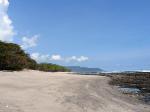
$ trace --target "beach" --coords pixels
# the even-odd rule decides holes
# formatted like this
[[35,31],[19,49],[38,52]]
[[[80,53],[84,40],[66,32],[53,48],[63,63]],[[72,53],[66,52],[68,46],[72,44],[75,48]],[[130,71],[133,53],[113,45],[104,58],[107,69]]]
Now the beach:
[[142,103],[134,98],[132,98],[122,94],[115,86],[109,85],[110,78],[105,76],[84,75],[80,75],[68,73],[58,72],[45,72],[30,70],[24,70],[26,71],[10,72],[0,72],[0,112],[150,112],[150,106]]

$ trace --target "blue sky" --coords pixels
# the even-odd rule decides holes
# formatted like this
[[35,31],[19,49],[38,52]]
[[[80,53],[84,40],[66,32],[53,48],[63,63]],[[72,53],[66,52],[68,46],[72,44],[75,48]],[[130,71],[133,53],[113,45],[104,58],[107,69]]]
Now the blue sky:
[[7,14],[12,22],[13,30],[16,34],[13,35],[13,41],[20,44],[25,46],[24,49],[31,54],[38,60],[51,62],[63,65],[77,65],[91,67],[97,67],[102,68],[106,70],[129,70],[146,69],[150,69],[150,14],[150,0],[84,0],[10,0],[8,9]]

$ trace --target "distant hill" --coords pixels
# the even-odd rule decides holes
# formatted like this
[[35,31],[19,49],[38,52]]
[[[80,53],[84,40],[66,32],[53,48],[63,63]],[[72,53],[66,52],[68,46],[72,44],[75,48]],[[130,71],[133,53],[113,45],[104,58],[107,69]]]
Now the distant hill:
[[90,68],[86,67],[74,66],[67,66],[67,68],[71,70],[73,72],[85,73],[85,72],[89,73],[96,72],[101,72],[105,71],[99,68]]

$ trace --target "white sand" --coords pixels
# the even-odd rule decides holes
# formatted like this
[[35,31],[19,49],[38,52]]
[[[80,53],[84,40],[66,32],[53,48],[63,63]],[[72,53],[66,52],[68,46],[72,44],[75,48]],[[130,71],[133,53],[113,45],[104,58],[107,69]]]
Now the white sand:
[[150,112],[150,107],[146,105],[142,104],[133,98],[130,98],[118,92],[115,88],[108,85],[109,78],[102,76],[89,76],[73,75],[65,73],[48,73],[36,71],[23,71],[21,72],[0,72],[0,112]]

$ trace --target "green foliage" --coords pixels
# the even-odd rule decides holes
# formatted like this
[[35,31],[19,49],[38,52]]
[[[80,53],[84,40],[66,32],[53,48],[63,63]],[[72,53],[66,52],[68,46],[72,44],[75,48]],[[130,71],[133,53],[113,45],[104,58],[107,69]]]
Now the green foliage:
[[20,47],[19,45],[11,43],[7,43],[3,42],[0,41],[0,70],[21,70],[25,68],[32,69],[36,69],[36,62],[30,58],[30,56],[23,51]]
[[7,43],[3,42],[0,41],[0,70],[21,70],[26,68],[27,69],[39,70],[44,71],[50,71],[55,72],[59,71],[64,72],[69,71],[69,70],[62,66],[61,66],[54,64],[47,64],[45,63],[41,64],[37,64],[35,60],[31,59],[29,55],[23,51],[19,45],[11,43]]
[[57,71],[62,72],[69,72],[70,70],[62,66],[54,64],[40,63],[42,64],[38,64],[38,69],[42,71],[45,71],[50,72],[48,71],[55,72],[59,72]]

